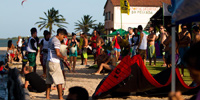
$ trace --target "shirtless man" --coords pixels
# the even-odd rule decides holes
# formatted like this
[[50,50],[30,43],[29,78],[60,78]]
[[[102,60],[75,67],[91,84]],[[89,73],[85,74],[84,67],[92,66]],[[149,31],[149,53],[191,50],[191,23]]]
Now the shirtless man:
[[155,42],[156,38],[157,38],[155,33],[152,31],[154,31],[154,27],[150,27],[149,32],[150,32],[150,36],[149,34],[147,39],[148,47],[148,53],[149,61],[149,65],[151,65],[152,58],[154,58],[154,65],[153,66],[157,65],[156,64],[156,57],[155,46]]
[[103,44],[104,46],[104,41],[103,40],[100,36],[100,34],[101,33],[97,32],[97,41],[96,39],[97,46],[96,44],[97,48],[96,52],[96,56],[97,58],[99,54],[100,56],[100,51],[101,51]]
[[193,44],[195,44],[200,41],[200,30],[198,26],[195,26],[193,29],[194,37]]
[[161,66],[165,67],[166,65],[165,59],[164,56],[165,52],[163,51],[165,47],[166,46],[162,43],[166,40],[166,38],[168,35],[166,31],[165,30],[164,26],[162,24],[160,27],[160,40],[161,38],[160,43],[161,41],[160,46],[160,50],[162,57],[163,55],[163,60],[164,64]]
[[[115,51],[111,51],[111,55],[109,59],[104,63],[101,64],[97,72],[92,74],[96,75],[100,75],[100,73],[103,69],[104,68],[108,70],[111,70],[112,71],[116,66],[117,59],[115,53],[114,55]],[[111,62],[111,65],[108,65],[109,62]]]
[[183,24],[182,27],[181,25],[182,30],[179,34],[178,32],[179,43],[178,44],[179,48],[179,52],[181,60],[181,64],[182,76],[184,76],[184,67],[183,56],[185,53],[190,47],[191,40],[191,36],[189,32],[187,30],[187,26]]

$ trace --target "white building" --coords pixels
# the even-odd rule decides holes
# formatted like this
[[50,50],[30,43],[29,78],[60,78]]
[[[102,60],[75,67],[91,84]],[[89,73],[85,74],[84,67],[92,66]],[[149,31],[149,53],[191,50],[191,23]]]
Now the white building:
[[[130,14],[122,14],[122,25],[122,29],[127,30],[129,26],[130,27],[137,27],[138,25],[142,25],[144,29],[148,23],[149,22],[151,17],[162,7],[162,2],[169,4],[171,3],[171,0],[128,0],[130,5]],[[120,0],[107,0],[107,1],[104,7],[105,25],[105,29],[107,34],[108,34],[114,30],[119,29],[121,28],[121,15],[120,4]]]

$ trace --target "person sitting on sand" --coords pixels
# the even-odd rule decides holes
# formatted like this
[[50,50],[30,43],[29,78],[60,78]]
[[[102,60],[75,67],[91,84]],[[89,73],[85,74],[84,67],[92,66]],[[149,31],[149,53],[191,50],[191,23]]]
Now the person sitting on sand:
[[109,56],[107,51],[102,49],[101,48],[101,52],[100,55],[97,56],[95,60],[96,63],[97,61],[97,64],[98,68],[99,68],[101,64],[106,62],[109,58],[111,56]]
[[[23,70],[23,71],[25,75],[25,81],[24,88],[25,88],[32,92],[45,92],[46,90],[46,85],[45,80],[42,79],[39,75],[34,72],[32,72],[32,69],[34,68],[27,66],[25,66]],[[53,89],[57,89],[54,87],[50,88]]]
[[89,100],[89,95],[86,89],[81,87],[75,86],[76,87],[72,87],[69,89],[69,93],[66,99],[67,100]]
[[[199,64],[200,58],[200,42],[199,42],[195,44],[187,51],[186,52],[183,57],[184,65],[185,63],[189,71],[191,77],[194,81],[195,83],[200,84],[200,62]],[[169,100],[184,100],[181,94],[181,92],[175,92],[177,93],[171,92],[169,95]],[[198,95],[193,96],[190,100],[200,100],[200,91],[196,94]]]
[[[111,51],[111,55],[109,59],[104,63],[101,64],[97,72],[92,74],[96,75],[100,75],[100,73],[103,69],[104,68],[108,70],[112,70],[111,71],[116,67],[117,59],[116,54],[115,56],[115,51]],[[111,64],[112,65],[108,65],[109,61]]]

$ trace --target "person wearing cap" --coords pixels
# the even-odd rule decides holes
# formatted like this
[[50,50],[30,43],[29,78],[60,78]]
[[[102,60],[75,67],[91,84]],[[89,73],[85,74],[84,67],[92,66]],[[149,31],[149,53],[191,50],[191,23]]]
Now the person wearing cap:
[[113,37],[115,38],[112,39],[112,43],[111,43],[113,50],[114,48],[116,58],[118,62],[118,60],[120,55],[121,49],[119,43],[120,41],[121,43],[122,37],[120,36],[120,32],[118,31],[117,30],[117,35]]
[[70,64],[71,67],[72,63],[73,60],[73,68],[72,66],[73,69],[72,70],[75,74],[75,69],[77,56],[78,52],[77,54],[77,48],[79,45],[79,43],[76,39],[76,34],[74,33],[72,33],[72,38],[73,39],[69,40],[68,46],[70,51],[69,50]]

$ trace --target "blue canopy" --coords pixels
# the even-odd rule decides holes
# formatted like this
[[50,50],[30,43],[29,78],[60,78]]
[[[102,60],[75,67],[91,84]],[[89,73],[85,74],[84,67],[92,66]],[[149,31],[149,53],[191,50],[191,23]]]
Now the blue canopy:
[[200,4],[199,0],[171,0],[172,6],[172,23],[181,24],[179,23],[184,23],[195,22],[200,21]]

